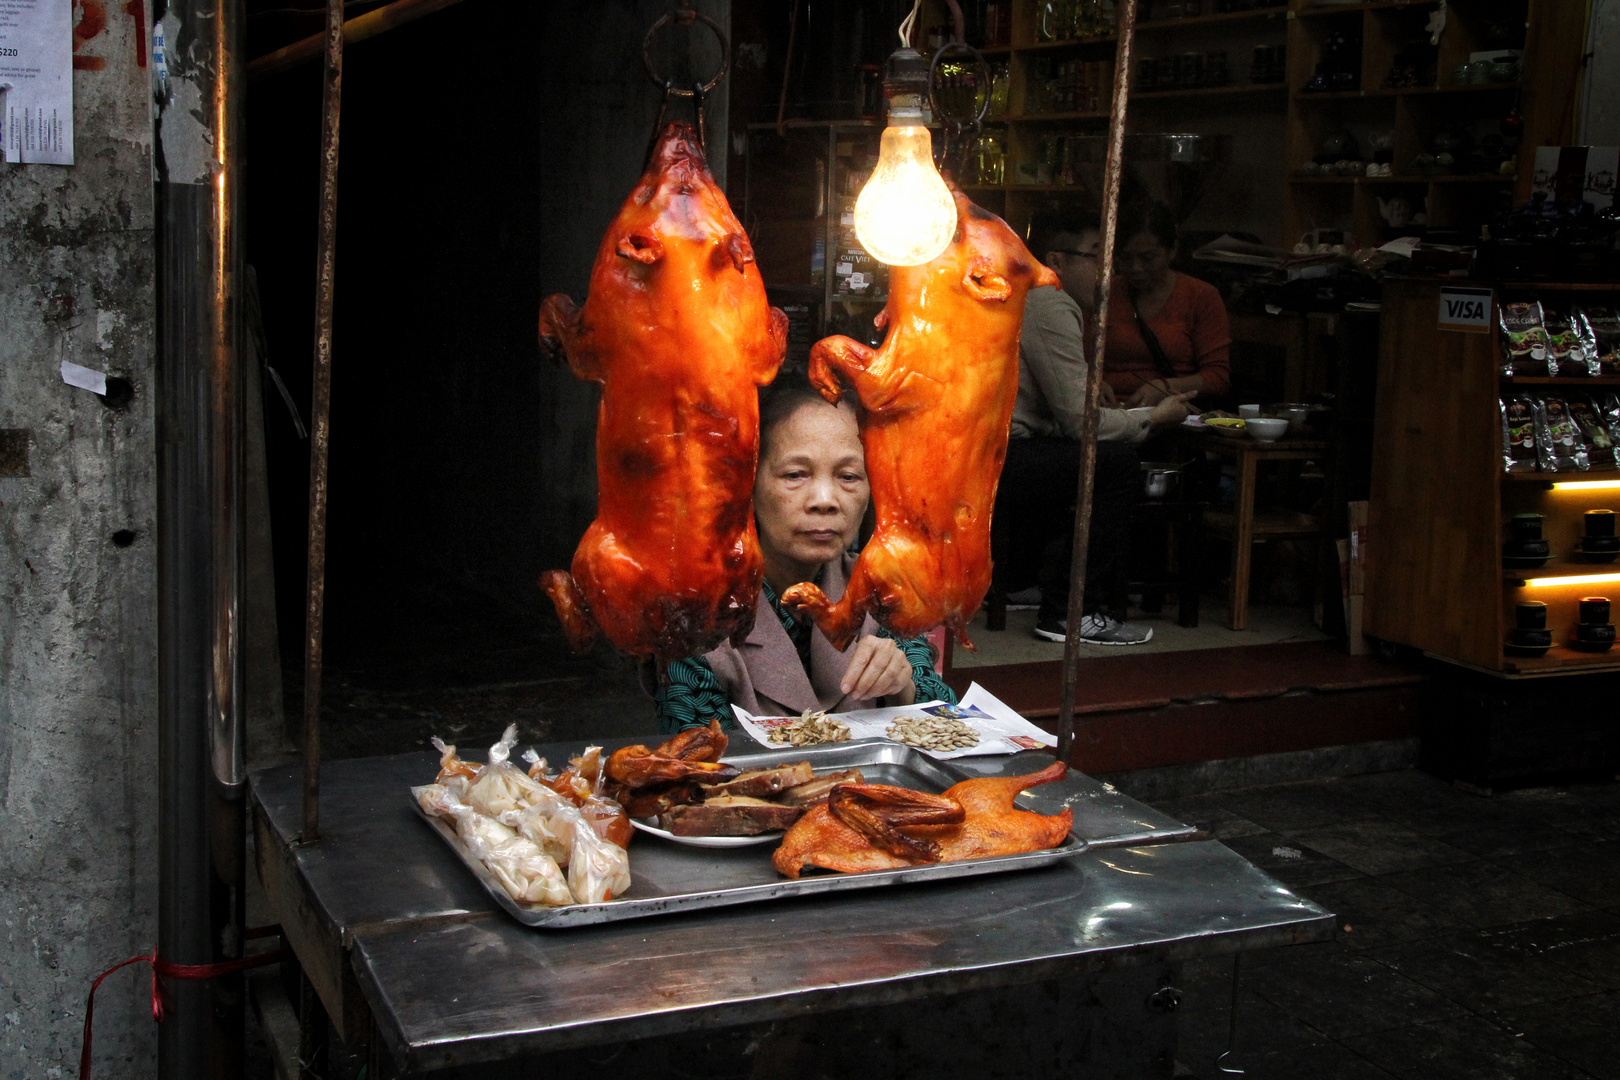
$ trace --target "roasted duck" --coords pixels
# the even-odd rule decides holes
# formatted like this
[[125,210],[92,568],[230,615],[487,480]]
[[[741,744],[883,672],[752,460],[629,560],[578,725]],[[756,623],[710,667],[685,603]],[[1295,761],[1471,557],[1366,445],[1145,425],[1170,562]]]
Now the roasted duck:
[[805,611],[838,650],[849,646],[867,613],[901,637],[915,637],[943,623],[953,629],[962,645],[973,648],[964,629],[982,601],[991,581],[990,523],[1017,391],[1019,335],[1026,292],[1034,285],[1057,285],[1057,276],[1030,254],[1017,235],[1001,220],[955,191],[959,227],[951,245],[929,264],[891,268],[889,301],[877,320],[891,330],[878,350],[841,335],[822,340],[811,349],[809,378],[831,402],[838,399],[840,378],[852,385],[863,407],[862,438],[877,520],[875,534],[860,554],[840,602],[831,603],[813,583],[798,584],[783,592],[782,603]]
[[974,779],[958,783],[939,796],[884,785],[842,784],[834,788],[828,803],[810,808],[788,831],[772,859],[777,871],[795,879],[807,867],[853,872],[1049,849],[1063,842],[1072,826],[1072,811],[1066,807],[1060,814],[1049,816],[1018,809],[1013,801],[1027,787],[1062,779],[1068,768],[1060,761],[1037,773],[1023,776]]
[[769,305],[749,241],[709,172],[691,126],[671,123],[660,138],[646,172],[602,241],[583,309],[561,294],[547,298],[539,315],[542,346],[563,351],[577,377],[603,384],[597,431],[598,514],[577,548],[570,573],[550,570],[541,579],[576,650],[588,650],[599,629],[625,653],[670,660],[704,653],[729,638],[741,641],[750,631],[763,568],[750,506],[758,452],[757,387],[772,381],[785,352],[787,318]]

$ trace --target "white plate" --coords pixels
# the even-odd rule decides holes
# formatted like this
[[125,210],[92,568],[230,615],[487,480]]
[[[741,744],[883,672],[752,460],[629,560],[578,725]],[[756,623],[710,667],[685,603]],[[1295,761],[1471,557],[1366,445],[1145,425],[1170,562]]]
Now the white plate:
[[728,848],[743,847],[778,842],[785,833],[779,830],[752,836],[678,836],[668,831],[632,817],[630,821],[634,828],[674,843],[703,848]]

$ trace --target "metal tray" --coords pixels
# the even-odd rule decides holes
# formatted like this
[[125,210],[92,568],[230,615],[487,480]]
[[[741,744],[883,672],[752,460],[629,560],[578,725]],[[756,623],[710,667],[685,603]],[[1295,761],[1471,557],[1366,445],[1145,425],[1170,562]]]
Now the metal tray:
[[[1072,834],[1056,848],[1001,856],[855,873],[823,873],[794,880],[782,879],[770,862],[775,845],[733,849],[705,849],[673,844],[640,835],[631,850],[632,888],[624,899],[598,904],[551,907],[514,902],[483,864],[469,854],[450,825],[426,814],[412,798],[411,807],[446,841],[500,906],[520,922],[533,927],[569,928],[672,913],[890,885],[959,878],[1046,866],[1085,851],[1086,842]],[[726,758],[751,769],[808,760],[817,774],[859,767],[867,781],[938,793],[969,777],[904,745],[876,739],[798,748],[789,748]]]

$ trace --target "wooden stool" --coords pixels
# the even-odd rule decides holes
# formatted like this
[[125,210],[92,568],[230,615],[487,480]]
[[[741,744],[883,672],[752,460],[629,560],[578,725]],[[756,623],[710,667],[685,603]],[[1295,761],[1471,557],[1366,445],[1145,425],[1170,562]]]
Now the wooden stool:
[[1284,508],[1255,508],[1258,468],[1262,462],[1315,460],[1324,464],[1330,446],[1326,441],[1285,438],[1268,444],[1246,436],[1236,437],[1181,429],[1187,446],[1232,460],[1236,467],[1236,501],[1233,511],[1208,511],[1203,518],[1210,534],[1232,540],[1230,595],[1230,629],[1246,630],[1253,542],[1265,538],[1313,538],[1324,534],[1324,521],[1316,516]]

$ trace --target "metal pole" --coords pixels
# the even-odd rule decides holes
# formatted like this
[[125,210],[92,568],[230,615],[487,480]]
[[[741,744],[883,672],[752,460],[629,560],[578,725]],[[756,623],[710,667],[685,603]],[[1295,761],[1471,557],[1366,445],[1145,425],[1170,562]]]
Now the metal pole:
[[1081,627],[1097,447],[1096,431],[1115,245],[1136,0],[1118,0],[1116,60],[1102,210],[1102,243],[1097,305],[1093,323],[1093,347],[1089,358],[1071,566],[1071,585],[1068,609],[1056,756],[1067,763],[1072,752]]
[[[350,44],[367,39],[460,2],[460,0],[394,0],[394,2],[361,15],[344,23],[344,40]],[[248,82],[256,82],[263,78],[293,68],[327,53],[327,34],[323,32],[303,39],[253,60],[247,66]]]
[[[241,619],[244,457],[240,239],[237,230],[242,91],[242,0],[173,0],[155,7],[171,41],[169,84],[159,89],[154,138],[158,346],[154,398],[157,409],[159,733],[159,956],[173,962],[204,965],[242,956],[244,845]],[[243,979],[237,974],[203,982],[165,982],[165,1022],[159,1030],[158,1074],[166,1079],[237,1076],[243,1037]]]
[[330,395],[342,53],[344,41],[342,0],[328,0],[324,81],[320,205],[318,225],[316,335],[314,359],[307,564],[305,686],[302,748],[304,761],[303,843],[319,841],[320,713],[325,574],[326,516],[330,422]]

